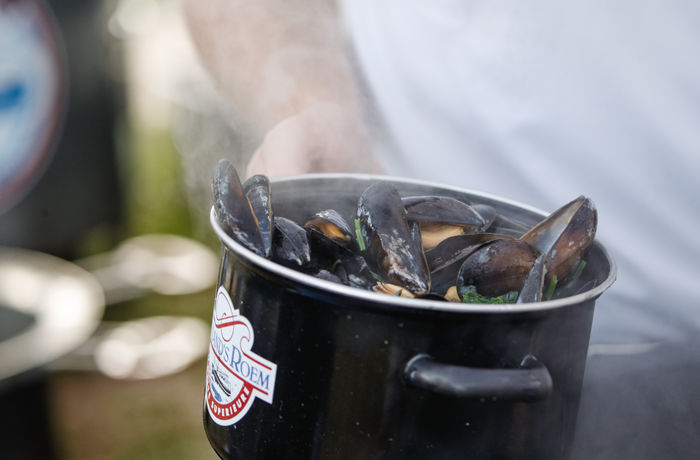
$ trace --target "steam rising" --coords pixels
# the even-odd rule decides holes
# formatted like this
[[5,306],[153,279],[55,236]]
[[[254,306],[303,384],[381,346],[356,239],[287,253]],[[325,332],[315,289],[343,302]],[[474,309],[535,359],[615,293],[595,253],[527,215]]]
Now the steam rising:
[[[240,173],[242,179],[253,173],[263,173],[271,177],[309,172],[380,172],[380,168],[371,155],[373,134],[367,127],[376,123],[366,123],[369,104],[352,60],[344,29],[333,2],[307,0],[292,4],[283,1],[255,2],[236,1],[184,2],[185,18],[192,41],[197,50],[197,60],[202,63],[211,79],[199,78],[188,81],[185,88],[199,103],[194,109],[190,103],[180,108],[175,117],[176,144],[183,157],[185,178],[197,209],[209,209],[211,174],[218,159],[227,158]],[[256,157],[246,175],[246,168],[256,150]],[[201,212],[201,221],[206,223],[206,214]]]

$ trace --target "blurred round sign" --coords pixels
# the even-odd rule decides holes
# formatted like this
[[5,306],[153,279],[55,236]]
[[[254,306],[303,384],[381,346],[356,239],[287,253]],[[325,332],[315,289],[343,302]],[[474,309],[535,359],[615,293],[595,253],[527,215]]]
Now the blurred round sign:
[[34,0],[0,0],[0,91],[0,212],[16,202],[39,178],[50,158],[57,139],[64,112],[66,96],[65,59],[60,43],[59,32],[45,3]]

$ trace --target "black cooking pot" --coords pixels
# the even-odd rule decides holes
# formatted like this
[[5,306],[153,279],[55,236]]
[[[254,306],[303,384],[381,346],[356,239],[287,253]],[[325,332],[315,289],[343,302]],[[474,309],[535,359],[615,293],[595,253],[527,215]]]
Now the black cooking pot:
[[[387,296],[321,280],[281,266],[253,254],[227,236],[218,225],[212,211],[212,225],[223,244],[219,285],[215,301],[204,405],[204,426],[215,453],[226,459],[276,458],[387,459],[425,458],[522,459],[567,459],[571,447],[595,301],[615,280],[615,264],[600,243],[594,243],[587,257],[587,265],[579,283],[595,286],[575,296],[526,305],[469,305]],[[273,181],[272,196],[275,214],[302,222],[321,209],[334,208],[352,222],[360,193],[370,184],[380,180],[393,182],[402,195],[440,194],[493,206],[501,213],[531,227],[545,214],[526,206],[484,194],[415,181],[365,175],[312,175]]]

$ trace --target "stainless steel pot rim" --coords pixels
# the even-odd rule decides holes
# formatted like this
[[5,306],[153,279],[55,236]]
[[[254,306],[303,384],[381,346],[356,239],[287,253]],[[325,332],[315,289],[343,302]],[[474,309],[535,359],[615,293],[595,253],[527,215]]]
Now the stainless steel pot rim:
[[[583,303],[597,298],[612,285],[616,278],[617,265],[602,244],[595,240],[609,264],[610,268],[607,278],[592,289],[570,297],[526,304],[460,304],[435,300],[405,298],[376,293],[320,279],[281,265],[258,255],[233,240],[218,224],[213,206],[210,213],[210,221],[213,229],[223,244],[245,260],[261,269],[287,279],[315,289],[387,307],[397,307],[421,310],[440,311],[455,313],[483,313],[498,314],[525,313],[555,309]],[[279,182],[291,183],[297,181],[339,179],[352,179],[368,181],[388,181],[423,186],[434,187],[494,200],[544,216],[548,213],[531,206],[491,194],[453,186],[425,181],[392,176],[342,173],[316,173],[271,179],[272,183]]]

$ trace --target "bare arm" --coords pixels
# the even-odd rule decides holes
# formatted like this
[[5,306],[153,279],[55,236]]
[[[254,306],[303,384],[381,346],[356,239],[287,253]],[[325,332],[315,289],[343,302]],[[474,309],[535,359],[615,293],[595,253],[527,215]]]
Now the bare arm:
[[272,176],[319,171],[355,171],[378,172],[379,168],[372,155],[369,139],[362,117],[361,98],[337,18],[336,4],[331,0],[209,0],[205,2],[185,0],[185,10],[191,32],[203,61],[224,94],[266,137],[253,156],[247,173],[264,173]]

